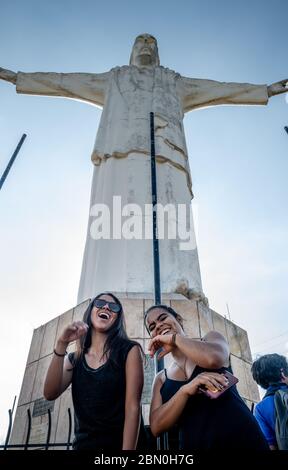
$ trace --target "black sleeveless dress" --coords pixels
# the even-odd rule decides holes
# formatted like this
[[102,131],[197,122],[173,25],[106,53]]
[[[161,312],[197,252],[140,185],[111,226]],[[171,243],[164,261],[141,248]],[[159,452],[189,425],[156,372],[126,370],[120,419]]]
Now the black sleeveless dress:
[[72,396],[74,408],[74,426],[75,438],[73,442],[73,449],[77,450],[114,449],[122,449],[124,423],[125,417],[125,394],[126,390],[125,367],[127,356],[134,343],[126,342],[119,352],[119,361],[120,367],[116,367],[110,359],[97,369],[90,368],[84,356],[75,361],[74,353],[70,353],[68,357],[73,366],[72,389]]
[[[249,450],[270,450],[255,418],[239,395],[235,385],[216,399],[211,399],[203,394],[198,394],[190,397],[178,422],[178,426],[172,431],[175,443],[175,433],[177,432],[179,440],[179,448],[185,450],[222,450],[226,449]],[[166,403],[187,381],[178,381],[168,378],[165,370],[166,379],[160,390],[163,403]],[[194,379],[198,374],[209,370],[196,366],[188,382]],[[211,371],[220,373],[226,370],[224,367],[220,369]]]

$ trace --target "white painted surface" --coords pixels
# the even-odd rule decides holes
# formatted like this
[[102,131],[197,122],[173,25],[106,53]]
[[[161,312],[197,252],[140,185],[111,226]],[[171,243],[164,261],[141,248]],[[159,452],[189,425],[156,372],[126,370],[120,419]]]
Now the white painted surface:
[[[113,195],[122,196],[122,205],[135,202],[142,207],[151,202],[150,171],[150,133],[149,114],[152,110],[155,114],[158,202],[164,204],[185,204],[189,209],[193,192],[183,125],[184,113],[202,107],[226,104],[268,104],[267,86],[221,82],[183,77],[171,70],[160,66],[156,42],[148,35],[141,35],[140,39],[136,39],[129,66],[117,67],[103,74],[71,73],[67,74],[49,73],[17,73],[17,93],[24,93],[80,99],[103,108],[102,115],[92,156],[92,160],[95,166],[92,186],[90,207],[100,203],[107,204],[112,214]],[[90,227],[93,220],[93,215],[89,221],[78,296],[79,303],[103,290],[126,292],[153,292],[152,240],[94,240],[90,235]],[[169,240],[160,240],[161,284],[162,292],[172,292],[179,289],[194,294],[202,294],[201,278],[196,243],[191,251],[180,251],[179,239]]]

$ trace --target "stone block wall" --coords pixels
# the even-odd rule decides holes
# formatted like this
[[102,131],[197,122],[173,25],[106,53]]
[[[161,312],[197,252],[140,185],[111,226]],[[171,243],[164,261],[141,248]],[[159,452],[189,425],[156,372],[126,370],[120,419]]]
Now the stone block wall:
[[[46,372],[50,362],[57,338],[65,326],[73,321],[81,320],[84,312],[89,304],[89,299],[34,330],[18,403],[10,440],[10,444],[16,444],[25,443],[28,427],[27,410],[30,409],[32,420],[32,425],[29,443],[45,443],[48,429],[48,420],[47,405],[51,408],[51,415],[52,421],[50,442],[66,442],[68,435],[68,408],[71,408],[73,422],[73,409],[70,386],[55,402],[47,402],[43,396],[43,388]],[[231,363],[234,374],[239,378],[238,391],[250,409],[253,402],[259,401],[259,395],[257,386],[252,378],[250,370],[252,360],[247,333],[242,329],[201,302],[189,300],[180,294],[164,294],[162,301],[176,310],[184,318],[184,329],[189,337],[203,337],[209,330],[216,330],[223,334],[229,343],[231,354]],[[143,324],[143,312],[154,303],[152,294],[130,294],[116,293],[122,303],[125,315],[128,336],[139,342],[147,354],[149,336]],[[150,396],[154,372],[154,364],[148,359],[145,370],[145,382],[142,400],[142,407],[145,424],[148,424]],[[76,344],[69,344],[69,351],[74,350]],[[169,362],[166,356],[164,361]],[[54,447],[59,449],[64,447]]]

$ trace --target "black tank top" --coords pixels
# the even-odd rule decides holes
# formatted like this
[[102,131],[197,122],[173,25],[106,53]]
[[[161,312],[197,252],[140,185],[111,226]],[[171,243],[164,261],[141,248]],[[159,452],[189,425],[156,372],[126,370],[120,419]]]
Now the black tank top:
[[68,355],[70,361],[73,366],[72,389],[72,396],[74,408],[74,426],[75,438],[73,442],[73,448],[77,450],[88,450],[105,448],[122,449],[124,421],[125,417],[125,394],[126,390],[125,365],[128,353],[135,343],[125,342],[119,352],[118,363],[121,365],[117,368],[112,361],[108,359],[106,363],[96,369],[89,367],[84,355],[80,359],[75,361],[75,356],[73,352]]
[[[176,427],[172,433],[175,443],[175,432],[179,433],[179,448],[186,450],[218,450],[222,449],[255,450],[270,450],[256,420],[251,412],[239,395],[235,385],[222,395],[216,399],[211,399],[203,394],[198,394],[190,397],[184,409]],[[196,366],[189,380],[187,381],[178,381],[168,378],[165,370],[166,379],[160,390],[163,403],[165,403],[186,383],[194,379],[200,373],[208,370]],[[210,372],[223,372],[226,368],[222,368]]]

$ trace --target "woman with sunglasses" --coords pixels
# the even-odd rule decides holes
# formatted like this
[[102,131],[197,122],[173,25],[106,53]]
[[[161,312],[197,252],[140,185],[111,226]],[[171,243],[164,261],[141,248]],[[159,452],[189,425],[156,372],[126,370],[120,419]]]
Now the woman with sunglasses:
[[165,305],[154,305],[145,312],[145,325],[152,338],[148,347],[151,357],[158,353],[158,359],[170,353],[172,359],[169,368],[159,372],[154,381],[150,413],[150,420],[151,430],[154,436],[158,436],[162,433],[169,430],[169,436],[175,439],[174,447],[186,450],[230,450],[234,449],[243,450],[269,450],[261,431],[254,417],[238,393],[235,385],[229,387],[229,382],[224,374],[229,370],[229,348],[226,340],[219,332],[211,331],[202,338],[188,338],[184,332],[182,317],[170,307]]
[[[47,373],[44,388],[44,395],[47,400],[54,400],[60,396],[72,382],[72,396],[74,408],[75,436],[72,449],[79,450],[94,450],[98,448],[106,448],[122,450],[132,450],[136,448],[139,432],[141,417],[140,403],[143,384],[143,370],[141,345],[127,337],[122,306],[116,296],[111,293],[100,293],[90,304],[84,314],[83,321],[77,321],[67,326],[59,337],[57,341],[52,360]],[[76,352],[67,355],[66,350],[69,344],[76,340],[77,344]]]

